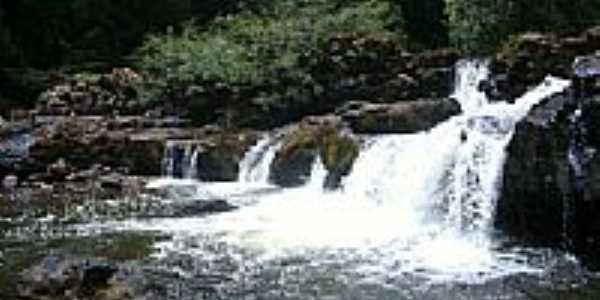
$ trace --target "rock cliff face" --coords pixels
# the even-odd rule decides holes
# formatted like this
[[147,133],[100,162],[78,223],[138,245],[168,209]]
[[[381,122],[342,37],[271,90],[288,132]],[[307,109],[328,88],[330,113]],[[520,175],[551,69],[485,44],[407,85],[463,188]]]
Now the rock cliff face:
[[497,226],[510,234],[536,244],[547,246],[560,246],[579,255],[589,266],[596,268],[600,267],[600,255],[595,253],[600,245],[600,143],[600,113],[599,72],[594,71],[600,66],[588,62],[597,61],[597,57],[579,58],[574,66],[573,87],[564,93],[551,97],[534,108],[524,120],[517,125],[516,131],[508,149],[508,157],[505,168],[502,195],[498,208]]

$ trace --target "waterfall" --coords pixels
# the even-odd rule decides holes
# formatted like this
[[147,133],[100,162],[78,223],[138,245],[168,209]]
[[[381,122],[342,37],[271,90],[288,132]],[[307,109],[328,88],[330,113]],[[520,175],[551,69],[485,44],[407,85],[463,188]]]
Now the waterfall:
[[[325,193],[321,187],[326,172],[320,160],[316,161],[308,184],[301,188],[280,190],[276,193],[262,196],[256,203],[233,212],[201,219],[167,220],[153,224],[153,229],[209,235],[213,239],[233,245],[232,249],[249,248],[259,251],[267,257],[322,254],[351,262],[360,262],[357,267],[363,272],[386,279],[395,274],[402,276],[410,273],[436,280],[480,281],[508,274],[531,271],[521,254],[501,252],[492,235],[492,228],[506,148],[511,139],[516,123],[523,118],[536,103],[568,87],[569,81],[549,77],[541,84],[510,104],[503,102],[490,103],[477,86],[489,75],[487,63],[479,61],[462,61],[457,64],[454,98],[460,103],[463,113],[448,120],[428,131],[411,134],[364,137],[366,141],[349,175],[342,180],[342,189]],[[268,169],[277,147],[267,137],[251,149],[241,164],[240,182],[256,181],[265,183],[268,178]]]
[[189,158],[186,166],[184,169],[184,178],[189,179],[196,179],[197,177],[198,165],[198,159],[199,153],[197,147],[191,147],[187,150],[191,152],[191,155],[188,151],[186,154],[186,158]]
[[270,165],[275,157],[276,153],[280,146],[270,135],[264,135],[258,142],[258,143],[249,150],[239,164],[239,173],[238,182],[243,183],[252,183],[268,185]]
[[317,155],[312,167],[311,171],[311,175],[306,185],[306,188],[314,190],[318,192],[324,192],[324,186],[328,171],[327,171],[320,155]]
[[457,67],[457,79],[453,96],[461,105],[464,114],[455,117],[429,131],[411,135],[394,135],[377,137],[368,148],[361,152],[352,172],[344,181],[346,197],[364,198],[386,205],[390,203],[412,211],[407,217],[418,218],[418,222],[435,220],[446,231],[451,230],[460,235],[473,234],[481,242],[486,241],[492,226],[505,157],[505,149],[510,141],[516,124],[539,101],[566,88],[569,82],[550,77],[543,83],[520,98],[512,105],[502,102],[490,103],[485,94],[478,89],[479,83],[487,78],[489,71],[485,62],[475,61],[461,61]]
[[167,141],[165,147],[161,164],[162,166],[162,175],[166,177],[177,178],[196,179],[197,175],[197,168],[199,152],[198,146],[192,141]]

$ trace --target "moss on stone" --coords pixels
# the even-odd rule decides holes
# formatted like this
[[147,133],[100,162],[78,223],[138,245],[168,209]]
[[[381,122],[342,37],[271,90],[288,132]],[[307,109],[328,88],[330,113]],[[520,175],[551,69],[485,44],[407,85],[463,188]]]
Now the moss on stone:
[[[358,144],[355,138],[349,135],[344,134],[338,123],[329,123],[325,122],[317,125],[303,124],[295,128],[284,137],[282,145],[276,156],[274,163],[276,166],[297,165],[289,160],[300,159],[304,159],[306,153],[315,153],[311,155],[320,155],[325,167],[330,174],[335,174],[334,177],[339,178],[349,172],[359,152]],[[310,170],[310,166],[307,166],[308,170]]]
[[338,171],[344,173],[344,175],[348,172],[359,153],[359,149],[355,140],[348,136],[340,135],[334,132],[328,134],[323,136],[320,151],[323,162],[327,170],[331,172]]

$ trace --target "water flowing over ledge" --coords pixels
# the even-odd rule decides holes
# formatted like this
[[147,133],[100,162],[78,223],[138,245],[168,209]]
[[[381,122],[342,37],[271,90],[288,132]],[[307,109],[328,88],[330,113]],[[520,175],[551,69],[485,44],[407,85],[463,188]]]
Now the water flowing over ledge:
[[[568,81],[550,77],[510,105],[503,102],[490,103],[478,86],[489,74],[486,62],[466,60],[458,63],[454,97],[461,105],[463,112],[429,131],[406,135],[389,135],[368,137],[350,174],[344,178],[340,190],[326,191],[322,187],[327,173],[320,159],[315,160],[310,180],[304,187],[280,190],[269,194],[250,193],[252,184],[264,185],[268,183],[270,165],[279,144],[267,136],[250,150],[240,164],[240,176],[237,183],[225,184],[200,183],[197,190],[211,191],[213,195],[229,198],[235,193],[241,208],[232,212],[204,218],[170,219],[147,221],[130,221],[117,224],[119,228],[139,230],[157,230],[175,234],[175,240],[161,245],[163,253],[180,252],[209,256],[211,245],[224,245],[225,251],[240,260],[240,265],[249,266],[284,258],[302,257],[316,264],[341,263],[368,278],[384,281],[390,277],[412,275],[433,282],[456,281],[474,283],[511,274],[543,272],[543,264],[533,265],[527,262],[530,258],[519,249],[503,249],[494,236],[493,220],[505,156],[505,149],[511,138],[516,124],[539,101],[568,87]],[[177,186],[178,180],[163,180],[162,184]]]

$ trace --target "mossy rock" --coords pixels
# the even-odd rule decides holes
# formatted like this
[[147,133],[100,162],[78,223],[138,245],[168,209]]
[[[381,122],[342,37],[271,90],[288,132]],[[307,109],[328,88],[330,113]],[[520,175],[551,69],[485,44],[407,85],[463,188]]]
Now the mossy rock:
[[329,188],[334,188],[338,186],[342,177],[350,172],[353,163],[359,152],[358,142],[355,137],[347,133],[339,118],[323,117],[318,119],[309,118],[293,128],[283,137],[282,144],[271,167],[271,180],[278,185],[289,187],[294,186],[299,186],[305,183],[309,177],[315,159],[320,156],[325,167],[328,172],[328,176],[324,185]]
[[350,172],[354,162],[359,154],[359,148],[356,139],[350,136],[344,135],[340,135],[336,132],[330,132],[323,136],[320,147],[320,154],[326,169],[328,170],[328,175],[326,179],[325,186],[327,188],[335,188],[339,186],[342,177],[346,175]]

